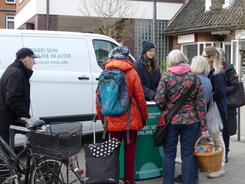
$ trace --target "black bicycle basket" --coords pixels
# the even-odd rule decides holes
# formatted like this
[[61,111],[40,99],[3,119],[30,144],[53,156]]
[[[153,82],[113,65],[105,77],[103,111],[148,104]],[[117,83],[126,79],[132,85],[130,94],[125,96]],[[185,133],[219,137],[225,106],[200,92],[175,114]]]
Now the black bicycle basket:
[[47,131],[31,131],[28,135],[28,140],[30,144],[31,149],[33,153],[39,154],[51,157],[52,158],[63,160],[67,160],[68,159],[72,156],[79,153],[81,149],[82,129],[82,124],[80,123],[63,123],[59,124],[52,124],[45,130]]

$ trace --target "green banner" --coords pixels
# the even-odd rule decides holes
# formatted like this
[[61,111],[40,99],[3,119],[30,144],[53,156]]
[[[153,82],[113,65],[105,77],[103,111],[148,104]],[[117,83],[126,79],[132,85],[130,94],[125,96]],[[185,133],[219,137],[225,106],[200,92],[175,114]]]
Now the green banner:
[[[135,161],[135,179],[138,180],[145,179],[162,176],[163,172],[162,166],[163,162],[163,147],[154,147],[153,142],[152,135],[155,130],[156,129],[158,116],[160,115],[160,110],[156,105],[152,103],[147,105],[149,116],[147,120],[146,125],[143,129],[138,131],[136,150]],[[123,178],[124,174],[124,144],[122,143],[120,150],[120,177]]]

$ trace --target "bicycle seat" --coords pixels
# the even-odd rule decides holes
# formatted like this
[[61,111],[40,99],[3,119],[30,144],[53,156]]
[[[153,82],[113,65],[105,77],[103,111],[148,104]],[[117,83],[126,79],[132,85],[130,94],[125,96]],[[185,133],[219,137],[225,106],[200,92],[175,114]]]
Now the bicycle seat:
[[22,117],[24,118],[20,118],[20,121],[25,124],[25,126],[29,129],[35,130],[36,129],[40,127],[45,124],[46,124],[45,121],[44,121],[40,119],[30,119],[26,118]]

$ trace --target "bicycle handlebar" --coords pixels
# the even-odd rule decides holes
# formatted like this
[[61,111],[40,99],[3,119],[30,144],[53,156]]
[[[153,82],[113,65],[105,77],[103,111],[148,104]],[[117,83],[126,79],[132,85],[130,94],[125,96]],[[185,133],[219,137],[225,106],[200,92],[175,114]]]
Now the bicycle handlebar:
[[45,121],[44,121],[40,119],[30,119],[22,117],[19,122],[23,123],[24,124],[26,128],[34,130],[40,127],[45,124],[46,124]]

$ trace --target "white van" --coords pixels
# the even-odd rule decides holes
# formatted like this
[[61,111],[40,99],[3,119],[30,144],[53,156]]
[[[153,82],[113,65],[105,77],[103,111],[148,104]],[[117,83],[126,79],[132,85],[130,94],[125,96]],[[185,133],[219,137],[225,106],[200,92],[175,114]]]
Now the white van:
[[[93,125],[91,120],[96,112],[95,107],[95,93],[97,86],[97,80],[102,70],[103,64],[108,58],[108,53],[115,47],[119,45],[116,41],[109,37],[96,34],[47,31],[25,30],[0,30],[0,41],[1,45],[0,52],[0,77],[7,66],[14,62],[16,53],[20,48],[25,47],[31,48],[36,54],[42,57],[35,59],[36,63],[33,68],[34,72],[31,78],[31,104],[30,113],[32,117],[39,117],[51,121],[60,121],[64,122],[83,121],[83,134],[91,133],[93,129]],[[96,130],[102,130],[104,126],[97,120]]]

